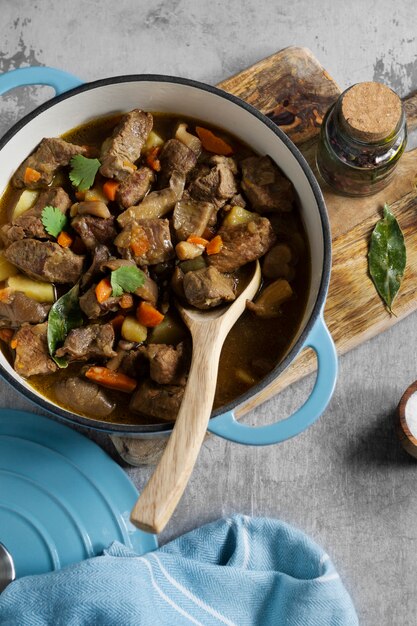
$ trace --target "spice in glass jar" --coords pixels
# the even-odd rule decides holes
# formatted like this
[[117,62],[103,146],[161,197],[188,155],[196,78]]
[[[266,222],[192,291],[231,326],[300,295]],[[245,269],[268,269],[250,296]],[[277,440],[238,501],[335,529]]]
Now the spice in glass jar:
[[373,82],[364,82],[352,86],[343,93],[327,112],[323,121],[316,156],[318,170],[325,181],[336,191],[344,195],[355,196],[367,196],[378,192],[389,183],[399,159],[404,151],[407,140],[407,127],[402,103],[397,94],[384,84]]

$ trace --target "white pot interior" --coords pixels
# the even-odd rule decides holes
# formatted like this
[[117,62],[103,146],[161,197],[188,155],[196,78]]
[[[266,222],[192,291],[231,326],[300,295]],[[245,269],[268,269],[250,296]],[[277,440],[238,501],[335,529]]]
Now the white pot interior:
[[[193,86],[170,82],[134,81],[99,86],[65,99],[38,115],[15,134],[0,152],[0,195],[4,191],[14,171],[44,137],[59,136],[71,129],[98,117],[129,110],[136,107],[155,112],[174,113],[194,117],[221,127],[236,135],[261,155],[268,154],[292,182],[297,192],[300,202],[301,215],[309,238],[312,270],[309,297],[302,324],[292,344],[296,343],[311,315],[317,298],[322,276],[324,256],[324,245],[322,223],[316,199],[307,177],[297,159],[275,133],[259,119],[233,102],[218,95]],[[10,375],[16,378],[16,373],[1,353],[0,362]],[[35,392],[23,379],[19,379],[22,385]]]

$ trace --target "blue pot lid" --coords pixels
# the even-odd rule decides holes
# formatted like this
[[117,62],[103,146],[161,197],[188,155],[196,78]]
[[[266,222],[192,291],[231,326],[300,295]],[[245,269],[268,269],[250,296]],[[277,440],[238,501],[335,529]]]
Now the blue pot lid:
[[26,412],[4,409],[0,413],[0,540],[13,557],[17,577],[48,572],[102,553],[115,539],[141,554],[158,548],[156,537],[135,528],[129,521],[130,512],[138,496],[137,490],[123,470],[95,443],[67,427],[42,416]]

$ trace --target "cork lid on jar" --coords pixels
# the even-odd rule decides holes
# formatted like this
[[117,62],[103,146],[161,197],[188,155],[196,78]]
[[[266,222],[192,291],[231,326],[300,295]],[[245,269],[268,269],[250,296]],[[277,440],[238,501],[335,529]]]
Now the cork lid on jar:
[[377,143],[392,135],[401,120],[402,112],[402,104],[398,95],[387,86],[381,83],[373,82],[362,82],[354,85],[346,91],[342,98],[341,107],[341,121],[347,133],[353,138],[365,143]]

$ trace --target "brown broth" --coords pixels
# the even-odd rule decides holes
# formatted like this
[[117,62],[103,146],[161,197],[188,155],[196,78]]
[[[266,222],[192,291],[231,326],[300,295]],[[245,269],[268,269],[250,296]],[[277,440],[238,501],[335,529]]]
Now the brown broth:
[[[310,252],[304,227],[298,209],[292,212],[293,230],[301,240],[295,278],[290,282],[294,292],[294,297],[282,305],[282,315],[276,319],[261,319],[246,311],[237,322],[226,339],[220,358],[218,381],[214,404],[215,409],[231,402],[258,382],[282,360],[300,326],[307,302],[310,282]],[[179,120],[188,123],[189,132],[194,132],[195,125],[200,125],[210,128],[232,145],[238,160],[256,153],[229,133],[200,121],[182,116],[154,113],[154,130],[165,139],[172,137]],[[100,147],[104,138],[110,134],[120,118],[119,115],[95,120],[63,134],[63,138],[75,143]],[[158,420],[144,417],[129,411],[130,394],[106,390],[107,394],[117,402],[117,407],[107,419],[111,423],[130,424],[156,424]],[[46,376],[34,376],[29,379],[30,384],[40,393],[56,402],[52,386],[61,378],[79,373],[83,365],[71,363],[68,368]],[[10,220],[13,208],[21,192],[9,185],[0,200],[0,226]],[[3,352],[11,362],[10,349],[3,345]],[[88,417],[94,419],[93,415],[84,414]],[[70,187],[69,181],[66,185],[68,191]]]

